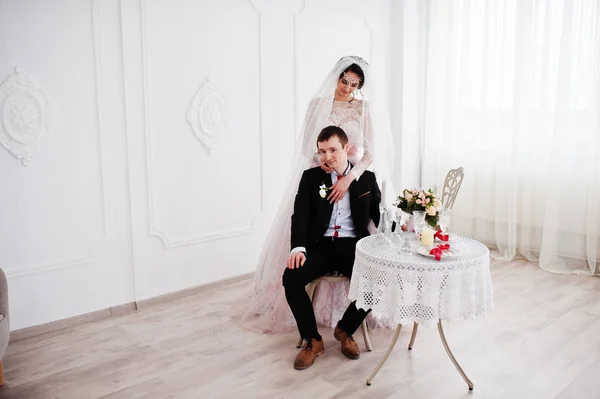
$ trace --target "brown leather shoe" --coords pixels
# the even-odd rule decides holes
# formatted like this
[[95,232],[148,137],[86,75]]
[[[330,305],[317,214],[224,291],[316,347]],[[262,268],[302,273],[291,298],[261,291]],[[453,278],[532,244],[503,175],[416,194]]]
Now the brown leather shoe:
[[298,354],[295,359],[294,364],[294,368],[298,370],[302,370],[311,367],[315,361],[316,357],[324,353],[324,347],[323,340],[319,341],[313,338],[309,340],[305,341],[304,347]]
[[334,332],[334,336],[336,340],[341,342],[341,351],[344,355],[350,359],[358,359],[360,355],[360,350],[357,343],[354,340],[352,335],[348,335],[345,331],[336,326]]

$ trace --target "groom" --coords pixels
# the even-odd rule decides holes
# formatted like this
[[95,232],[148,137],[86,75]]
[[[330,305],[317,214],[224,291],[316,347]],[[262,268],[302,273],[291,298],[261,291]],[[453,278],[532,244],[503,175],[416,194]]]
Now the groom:
[[[348,160],[348,137],[340,127],[330,126],[323,129],[317,138],[317,149],[322,159],[333,171],[328,174],[318,167],[307,170],[303,173],[295,200],[291,224],[291,251],[283,277],[286,298],[297,323],[300,334],[306,343],[294,362],[294,368],[300,370],[311,367],[316,357],[324,353],[323,341],[318,331],[312,304],[305,289],[306,285],[317,278],[332,272],[338,272],[348,277],[352,275],[356,242],[369,234],[367,227],[371,218],[376,226],[379,222],[379,205],[381,197],[374,173],[366,170],[359,179],[351,184],[347,193],[336,203],[331,204],[328,199],[329,189],[343,176],[350,172],[352,165]],[[348,358],[357,359],[361,353],[352,336],[367,315],[367,311],[356,308],[355,302],[351,302],[335,329],[334,334],[335,339],[341,342],[341,351]]]

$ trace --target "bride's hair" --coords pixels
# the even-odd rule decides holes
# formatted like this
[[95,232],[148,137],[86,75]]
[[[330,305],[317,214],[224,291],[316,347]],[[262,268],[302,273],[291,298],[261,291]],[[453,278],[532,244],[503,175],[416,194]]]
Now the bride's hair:
[[353,63],[341,73],[340,72],[339,79],[337,80],[341,79],[346,72],[351,72],[355,73],[359,76],[360,80],[360,82],[357,88],[360,89],[362,88],[365,82],[365,76],[363,71],[361,67],[357,64]]

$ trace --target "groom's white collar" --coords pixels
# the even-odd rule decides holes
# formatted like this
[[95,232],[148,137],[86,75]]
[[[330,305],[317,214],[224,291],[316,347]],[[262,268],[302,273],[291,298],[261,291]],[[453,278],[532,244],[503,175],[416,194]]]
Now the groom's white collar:
[[[342,176],[344,176],[348,174],[352,168],[352,165],[350,161],[348,159],[347,162],[348,164]],[[338,172],[334,170],[332,173],[332,175],[335,171],[336,175],[341,176],[337,173]]]

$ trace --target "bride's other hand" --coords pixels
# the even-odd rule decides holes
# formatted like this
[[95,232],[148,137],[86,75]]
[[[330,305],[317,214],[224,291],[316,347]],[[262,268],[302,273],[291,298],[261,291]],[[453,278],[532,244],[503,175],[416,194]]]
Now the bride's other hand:
[[349,173],[340,179],[331,187],[329,195],[327,199],[332,203],[337,202],[342,199],[354,179],[353,175]]
[[320,166],[322,170],[329,174],[334,170],[330,168],[329,167],[325,161],[321,159],[320,162]]

